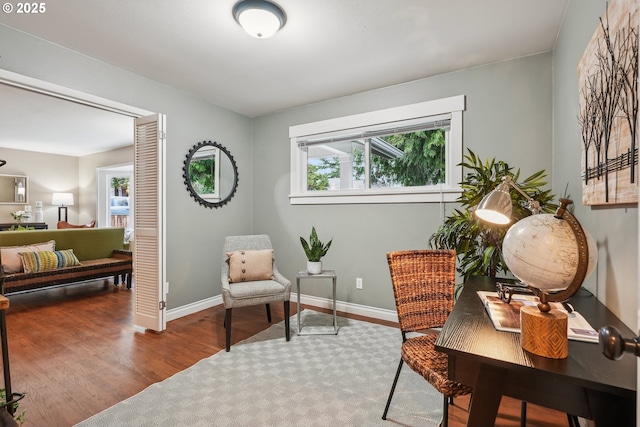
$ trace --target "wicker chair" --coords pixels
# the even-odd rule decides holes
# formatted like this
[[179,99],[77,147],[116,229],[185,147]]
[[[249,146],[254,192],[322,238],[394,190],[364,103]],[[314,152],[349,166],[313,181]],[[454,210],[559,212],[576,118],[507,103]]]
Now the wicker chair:
[[382,418],[385,421],[403,364],[406,362],[411,369],[422,376],[443,395],[444,401],[442,427],[448,427],[448,410],[449,400],[455,397],[472,393],[472,388],[448,379],[448,363],[446,355],[435,350],[434,345],[438,333],[430,333],[408,337],[408,333],[423,331],[443,326],[454,305],[454,294],[456,255],[454,250],[414,250],[387,253],[387,257],[403,341],[401,351],[401,358]]
[[226,329],[226,352],[230,351],[232,308],[263,304],[266,304],[267,319],[271,323],[270,302],[282,301],[284,305],[285,337],[286,341],[290,341],[290,300],[291,282],[280,273],[276,266],[275,258],[272,258],[272,270],[273,280],[266,280],[244,281],[236,283],[229,283],[230,271],[227,254],[235,251],[273,249],[269,236],[265,235],[243,235],[239,236],[225,236],[222,257],[222,270],[221,274],[223,303],[226,310],[224,325]]

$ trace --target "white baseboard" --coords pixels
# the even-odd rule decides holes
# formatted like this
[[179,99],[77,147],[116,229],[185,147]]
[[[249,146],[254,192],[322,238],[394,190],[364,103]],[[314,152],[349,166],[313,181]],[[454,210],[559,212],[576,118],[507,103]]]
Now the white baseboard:
[[[336,301],[336,310],[341,312],[394,322],[398,322],[397,313],[395,310],[382,309],[358,304],[340,301]],[[167,310],[166,317],[167,321],[173,320],[222,304],[222,296],[217,296],[179,307],[173,309]],[[308,305],[328,309],[332,308],[332,300],[303,294],[300,303]],[[291,301],[297,302],[297,293],[291,293]]]
[[[345,313],[354,314],[387,321],[398,322],[397,311],[373,307],[352,303],[337,300],[336,303],[336,310]],[[328,309],[332,308],[332,300],[327,298],[323,298],[301,294],[300,303],[304,304]],[[297,302],[297,294],[292,292],[291,295],[291,301]]]
[[200,311],[209,308],[214,307],[223,303],[221,295],[217,296],[179,307],[172,309],[168,309],[166,313],[166,320],[169,321],[177,319]]

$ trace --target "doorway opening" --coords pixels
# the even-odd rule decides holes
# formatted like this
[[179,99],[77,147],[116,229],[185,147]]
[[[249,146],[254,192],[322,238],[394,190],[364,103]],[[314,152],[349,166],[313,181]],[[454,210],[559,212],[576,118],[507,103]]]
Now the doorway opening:
[[[166,139],[165,116],[142,109],[8,71],[0,69],[0,83],[58,99],[69,101],[73,104],[86,106],[118,114],[133,119],[134,143],[133,173],[129,180],[130,184],[135,174],[138,191],[136,199],[138,205],[135,228],[138,235],[133,247],[134,259],[134,273],[137,285],[134,291],[134,324],[149,329],[159,331],[166,329],[166,296],[168,285],[166,281],[166,267],[164,261],[166,251],[165,236],[165,151]],[[130,204],[127,221],[133,224],[133,204]],[[110,200],[103,212],[109,212],[109,225],[111,220]],[[105,194],[110,194],[111,187],[105,185]],[[121,185],[118,189],[118,194],[127,189]],[[114,198],[117,188],[113,186]],[[130,195],[133,188],[132,184],[129,188]],[[105,214],[104,225],[108,221]]]

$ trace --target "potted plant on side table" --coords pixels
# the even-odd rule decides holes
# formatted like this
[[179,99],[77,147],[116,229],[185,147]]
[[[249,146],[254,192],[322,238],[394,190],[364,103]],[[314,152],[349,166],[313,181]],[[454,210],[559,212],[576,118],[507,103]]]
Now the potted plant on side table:
[[322,272],[322,265],[321,258],[326,254],[332,243],[332,238],[326,245],[318,239],[317,232],[313,226],[308,243],[303,237],[299,237],[305,253],[308,260],[307,265],[307,271],[311,274],[318,274]]

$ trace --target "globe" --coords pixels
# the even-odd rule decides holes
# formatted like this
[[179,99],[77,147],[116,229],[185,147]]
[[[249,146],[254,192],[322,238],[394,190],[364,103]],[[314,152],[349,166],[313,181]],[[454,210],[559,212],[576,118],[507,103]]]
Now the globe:
[[[553,214],[537,214],[525,218],[515,223],[507,232],[503,241],[503,256],[506,264],[514,276],[526,284],[547,292],[564,290],[570,285],[577,272],[579,252],[575,236],[569,224],[565,220],[556,218]],[[586,278],[592,273],[597,263],[597,247],[593,238],[583,229],[587,238],[588,250],[588,264]]]

